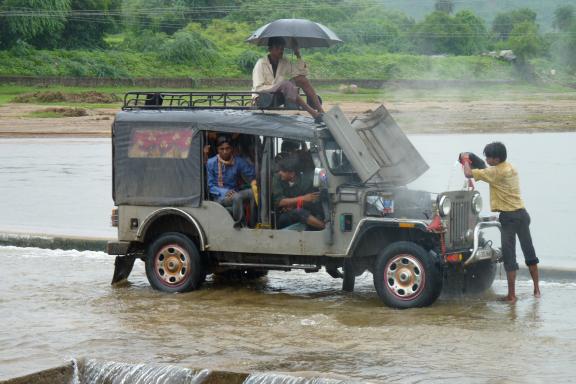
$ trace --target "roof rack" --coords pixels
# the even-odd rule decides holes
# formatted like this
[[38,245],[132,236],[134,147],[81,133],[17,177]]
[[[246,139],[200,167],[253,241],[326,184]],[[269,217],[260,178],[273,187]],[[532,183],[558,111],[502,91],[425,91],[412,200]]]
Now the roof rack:
[[[281,100],[281,94],[275,93],[243,92],[177,92],[145,91],[133,91],[125,94],[122,110],[176,110],[199,109],[225,109],[248,110],[260,109],[273,110],[291,110],[298,109],[297,106],[290,103],[285,103]],[[257,103],[254,102],[253,95],[259,95]]]

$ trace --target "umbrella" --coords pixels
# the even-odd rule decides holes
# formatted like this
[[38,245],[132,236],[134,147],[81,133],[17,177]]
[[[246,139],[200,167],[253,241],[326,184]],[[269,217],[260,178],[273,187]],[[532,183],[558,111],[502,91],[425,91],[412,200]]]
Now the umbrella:
[[328,47],[342,41],[336,34],[324,25],[304,19],[278,19],[256,30],[246,41],[257,45],[264,46],[268,45],[268,39],[272,37],[281,37],[287,40],[287,48],[293,48]]

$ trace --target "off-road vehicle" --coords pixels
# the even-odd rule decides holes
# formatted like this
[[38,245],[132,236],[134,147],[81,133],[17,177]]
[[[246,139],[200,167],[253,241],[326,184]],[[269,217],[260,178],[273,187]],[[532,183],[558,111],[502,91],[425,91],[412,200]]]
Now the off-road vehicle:
[[[500,252],[484,234],[487,228],[500,229],[497,221],[479,218],[483,200],[478,191],[466,189],[434,193],[407,189],[406,185],[424,173],[429,167],[383,106],[350,120],[336,106],[324,115],[323,123],[317,124],[310,118],[283,112],[281,107],[253,107],[251,92],[132,92],[125,96],[123,110],[117,114],[112,128],[114,223],[118,228],[118,240],[108,243],[108,253],[116,256],[113,283],[127,278],[136,258],[144,260],[147,277],[152,287],[165,292],[181,292],[199,289],[208,274],[234,274],[248,278],[262,277],[270,270],[287,271],[297,269],[313,272],[324,270],[335,278],[343,278],[343,290],[352,291],[356,277],[366,271],[372,272],[377,293],[384,304],[397,308],[421,307],[434,303],[445,286],[452,286],[468,292],[485,290],[491,286]],[[242,135],[257,173],[259,203],[241,228],[236,227],[229,210],[209,198],[203,151],[210,132]],[[275,171],[274,161],[283,140],[301,141],[312,161],[310,172],[314,174],[314,185],[320,193],[326,229],[314,231],[281,230],[275,227],[277,214],[272,203],[271,186]]]

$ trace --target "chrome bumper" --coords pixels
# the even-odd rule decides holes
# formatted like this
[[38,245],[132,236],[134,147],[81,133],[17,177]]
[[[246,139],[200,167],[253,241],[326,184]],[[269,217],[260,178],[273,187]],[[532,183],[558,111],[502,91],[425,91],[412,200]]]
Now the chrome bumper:
[[479,240],[481,231],[486,228],[493,227],[498,227],[499,231],[502,227],[498,221],[485,221],[477,224],[474,230],[474,248],[471,250],[472,252],[471,256],[464,262],[464,267],[480,261],[489,259],[495,262],[501,257],[501,250],[493,248],[489,245],[480,248]]

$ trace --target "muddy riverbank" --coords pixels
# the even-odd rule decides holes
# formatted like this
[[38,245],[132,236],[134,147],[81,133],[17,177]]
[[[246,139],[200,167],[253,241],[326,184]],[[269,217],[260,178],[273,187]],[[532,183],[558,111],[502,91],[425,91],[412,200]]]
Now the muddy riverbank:
[[[450,101],[398,101],[376,100],[372,102],[357,102],[347,101],[338,103],[350,119],[368,110],[377,108],[381,102],[386,106],[405,132],[410,133],[450,133],[557,132],[576,131],[576,101],[568,98],[563,94],[555,96],[539,97],[529,100],[512,100]],[[114,116],[120,107],[87,109],[87,116],[69,117],[33,117],[33,115],[46,110],[46,105],[10,103],[0,107],[0,137],[70,136],[85,137],[109,137]],[[326,110],[337,103],[326,102]]]

